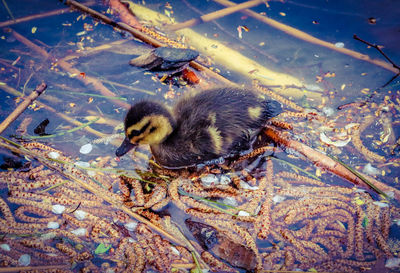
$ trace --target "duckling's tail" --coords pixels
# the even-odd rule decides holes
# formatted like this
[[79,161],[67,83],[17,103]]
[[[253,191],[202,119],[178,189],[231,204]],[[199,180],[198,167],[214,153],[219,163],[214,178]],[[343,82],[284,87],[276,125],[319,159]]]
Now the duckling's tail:
[[276,116],[283,112],[281,103],[278,102],[274,100],[265,100],[264,114],[264,118],[265,116],[267,120],[268,119]]

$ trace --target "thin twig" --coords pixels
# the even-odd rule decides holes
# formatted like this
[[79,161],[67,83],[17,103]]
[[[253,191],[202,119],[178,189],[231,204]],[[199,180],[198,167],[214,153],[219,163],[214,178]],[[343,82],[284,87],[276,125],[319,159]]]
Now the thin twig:
[[[84,124],[70,117],[63,113],[58,111],[50,106],[39,101],[37,101],[37,104],[45,109],[51,113],[58,116],[63,119],[72,124],[78,126],[82,126],[80,125]],[[16,96],[20,96],[23,94],[22,93],[7,85],[0,85],[0,89],[5,91],[10,94]],[[91,128],[92,127],[85,127],[84,130],[98,137],[106,137],[106,134],[100,132]],[[114,144],[118,145],[121,143],[116,143]]]
[[60,9],[44,13],[38,14],[33,15],[20,18],[13,20],[6,21],[2,22],[0,22],[0,27],[4,27],[20,23],[32,20],[46,17],[56,15],[62,14],[67,12],[71,10],[68,8],[63,8],[65,9]]
[[58,265],[38,266],[18,267],[12,267],[0,268],[0,273],[24,272],[29,272],[27,271],[34,272],[45,272],[43,271],[49,272],[54,270],[55,271],[56,271],[63,269],[68,270],[70,267],[69,263],[64,265]]
[[106,16],[92,9],[87,7],[84,5],[73,0],[66,0],[65,3],[77,9],[89,14],[93,17],[99,19],[105,23],[111,25],[112,27],[116,27],[122,30],[126,31],[130,33],[135,37],[143,41],[156,47],[162,46],[166,46],[165,45],[156,40],[140,31],[140,30],[134,28],[126,24],[117,22]]
[[[121,22],[117,22],[100,13],[81,4],[73,0],[66,0],[66,4],[73,6],[89,14],[94,17],[99,19],[108,24],[112,26],[128,32],[132,34],[135,38],[139,39],[144,42],[155,47],[167,46],[165,44],[142,32],[141,31]],[[197,70],[202,71],[211,77],[220,81],[226,84],[233,85],[235,84],[217,73],[210,70],[210,69],[195,61],[191,61],[190,66]]]
[[130,86],[123,84],[122,84],[112,81],[106,79],[100,78],[100,82],[101,81],[108,84],[113,85],[124,88],[135,91],[145,93],[150,95],[154,95],[157,93],[147,90]]
[[[223,27],[216,21],[211,22],[223,32],[237,41],[241,43],[252,50],[266,57],[275,63],[279,62],[277,58],[267,53],[250,43],[243,39],[239,39],[237,35],[234,34],[230,31],[228,31]],[[199,14],[203,15],[203,13],[198,9],[191,4],[190,4],[188,0],[182,0],[182,1],[186,6],[194,11]]]
[[68,133],[71,133],[86,127],[94,123],[100,119],[100,117],[98,117],[94,119],[77,127],[64,131],[54,134],[48,135],[36,136],[24,135],[26,136],[21,136],[21,138],[30,139],[43,139],[52,138],[64,135]]
[[[182,242],[177,239],[173,236],[161,228],[155,225],[145,218],[129,209],[129,208],[113,199],[113,197],[109,195],[104,194],[100,194],[98,189],[90,183],[86,183],[84,179],[78,179],[71,174],[63,170],[63,168],[49,162],[49,159],[44,157],[38,153],[23,147],[17,144],[17,146],[8,144],[9,140],[0,136],[0,146],[9,150],[16,153],[29,156],[34,158],[47,167],[58,172],[75,183],[112,205],[115,208],[124,212],[134,218],[138,221],[143,223],[147,225],[155,231],[167,238],[172,242],[180,245]],[[92,178],[88,177],[86,178],[89,180]]]
[[5,0],[2,0],[2,2],[7,11],[12,19],[12,20],[16,20],[15,19]]
[[[304,41],[322,46],[330,49],[353,57],[361,60],[369,62],[376,65],[384,68],[395,73],[398,73],[398,70],[394,68],[388,63],[384,61],[377,59],[372,59],[367,55],[345,48],[341,48],[337,47],[333,44],[322,40],[317,38],[297,29],[281,23],[271,19],[267,17],[256,12],[252,11],[248,9],[241,10],[241,12],[275,28],[280,30],[288,34]],[[232,6],[236,3],[227,0],[213,0],[213,1],[225,6]]]
[[378,45],[370,43],[360,38],[356,35],[354,33],[353,38],[369,46],[374,48],[380,52],[384,57],[386,59],[392,64],[394,68],[398,69],[398,73],[394,76],[380,88],[379,89],[386,87],[388,85],[395,79],[400,75],[400,67],[389,58],[381,49]]
[[23,112],[47,87],[47,86],[44,82],[40,84],[39,84],[33,92],[27,97],[24,100],[0,125],[0,134]]
[[378,45],[370,43],[360,38],[356,35],[354,33],[353,38],[366,44],[369,46],[374,48],[378,50],[392,65],[400,71],[400,67],[393,62],[380,48]]
[[[303,143],[282,136],[281,132],[270,126],[264,129],[264,133],[276,142],[286,147],[291,148],[295,150],[304,156],[309,160],[313,162],[317,166],[322,167],[331,172],[355,184],[370,188],[370,186],[344,166],[337,161],[318,151],[311,148]],[[400,200],[400,190],[397,189],[366,175],[362,175],[367,179],[374,184],[375,188],[379,189],[379,194],[382,192],[393,192],[395,196],[395,200]]]
[[202,23],[212,21],[230,14],[234,13],[238,11],[256,6],[264,2],[263,0],[252,0],[233,6],[229,7],[203,15],[198,18],[194,18],[184,22],[168,26],[166,28],[171,31],[174,31],[194,26],[200,23]]
[[[86,85],[91,85],[101,93],[105,96],[117,96],[107,88],[96,78],[87,75],[84,77],[76,77]],[[16,39],[41,55],[46,58],[52,57],[47,51],[32,42],[20,34],[13,30],[11,30],[12,34]],[[81,71],[75,68],[69,63],[62,60],[57,60],[57,64],[66,71],[73,75],[80,75]],[[115,101],[115,103],[122,107],[128,109],[131,105],[119,100]]]
[[[30,21],[36,19],[58,15],[63,14],[70,11],[70,9],[68,8],[62,8],[64,9],[59,9],[43,13],[32,15],[15,19],[7,21],[1,22],[0,23],[0,27],[4,27],[24,22]],[[90,6],[96,3],[93,1],[88,1],[90,2],[85,2],[85,5]]]

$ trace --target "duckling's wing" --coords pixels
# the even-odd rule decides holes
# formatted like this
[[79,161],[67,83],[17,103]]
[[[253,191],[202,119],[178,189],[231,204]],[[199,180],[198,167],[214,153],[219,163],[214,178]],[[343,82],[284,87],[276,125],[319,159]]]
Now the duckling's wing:
[[274,102],[267,102],[256,94],[250,91],[230,87],[203,91],[183,97],[174,107],[174,114],[176,121],[176,128],[173,132],[163,144],[164,148],[168,149],[174,156],[182,158],[188,162],[192,162],[199,163],[235,153],[250,148],[251,142],[261,129],[263,125],[268,119],[276,114],[278,107]]
[[167,167],[176,167],[189,166],[220,157],[215,153],[215,149],[209,134],[205,128],[207,128],[209,123],[205,120],[195,123],[187,123],[188,119],[181,123],[177,122],[177,127],[167,139],[162,143],[151,147],[154,155],[159,163]]

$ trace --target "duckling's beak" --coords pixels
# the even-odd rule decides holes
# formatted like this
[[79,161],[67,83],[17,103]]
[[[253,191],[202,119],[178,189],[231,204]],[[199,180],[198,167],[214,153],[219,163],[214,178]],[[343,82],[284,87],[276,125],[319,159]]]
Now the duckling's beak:
[[132,149],[138,145],[136,145],[131,143],[129,139],[126,137],[120,146],[116,151],[116,156],[119,157],[123,156],[124,155]]

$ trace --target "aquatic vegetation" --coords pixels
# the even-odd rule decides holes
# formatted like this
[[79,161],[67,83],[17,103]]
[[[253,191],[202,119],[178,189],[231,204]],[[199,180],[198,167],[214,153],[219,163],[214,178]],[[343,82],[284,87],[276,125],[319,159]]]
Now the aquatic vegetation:
[[[1,200],[1,210],[4,218],[0,226],[1,232],[6,235],[3,243],[11,247],[9,251],[0,250],[8,265],[18,265],[19,252],[28,253],[31,257],[31,266],[50,265],[64,265],[68,260],[86,268],[100,268],[90,262],[93,257],[92,251],[100,244],[111,245],[114,251],[95,254],[111,267],[120,270],[138,269],[150,266],[159,271],[169,271],[174,267],[180,268],[185,263],[194,263],[188,248],[183,244],[175,251],[171,251],[173,242],[163,239],[152,230],[152,226],[138,224],[129,229],[130,223],[137,222],[131,216],[104,201],[103,196],[110,196],[120,207],[127,206],[148,219],[156,226],[163,227],[165,218],[155,213],[171,202],[200,223],[210,227],[218,240],[212,244],[209,237],[206,250],[198,249],[204,259],[213,269],[229,268],[227,264],[248,268],[279,270],[308,269],[343,271],[355,271],[361,267],[370,267],[379,255],[393,256],[388,243],[390,223],[390,214],[400,215],[400,209],[390,206],[378,206],[366,192],[351,188],[326,184],[308,177],[288,172],[275,172],[273,160],[269,159],[264,163],[263,171],[255,176],[247,172],[237,172],[231,169],[216,175],[229,177],[230,183],[210,187],[200,182],[205,173],[214,173],[212,169],[202,173],[181,174],[167,185],[163,179],[157,177],[147,177],[157,185],[143,184],[138,180],[124,176],[96,174],[95,178],[89,177],[79,169],[60,163],[50,163],[64,166],[66,172],[92,186],[91,192],[65,177],[60,173],[41,165],[26,172],[12,171],[0,173],[1,188],[8,188],[9,197]],[[40,155],[45,156],[54,149],[39,143],[30,143],[25,145]],[[225,240],[227,245],[240,247],[239,255],[223,255],[218,247],[223,247]],[[54,205],[63,205],[66,209],[55,214]],[[210,253],[228,263],[224,265],[210,257]],[[71,162],[61,151],[56,151],[61,155],[59,160]],[[207,200],[215,200],[221,210],[211,206]],[[234,200],[235,207],[223,205],[229,199]],[[18,208],[13,214],[8,204],[16,204]],[[255,257],[254,264],[248,264],[248,254]],[[192,224],[192,232],[196,233],[198,228]],[[252,189],[242,188],[246,184],[250,184]],[[97,180],[101,187],[91,180]],[[82,229],[83,233],[78,233],[77,229]],[[55,227],[50,223],[59,223]],[[58,238],[64,238],[61,244]]]
[[[381,266],[383,260],[388,268],[398,268],[399,243],[396,237],[400,215],[397,171],[400,163],[398,158],[399,144],[395,134],[398,125],[400,94],[394,84],[389,96],[363,89],[360,94],[368,94],[364,101],[350,102],[336,108],[335,103],[346,100],[346,92],[340,98],[327,80],[335,78],[339,73],[323,71],[319,63],[316,84],[306,84],[289,74],[275,73],[216,40],[190,30],[181,32],[174,40],[148,22],[133,20],[130,27],[109,18],[105,11],[96,16],[114,27],[128,31],[151,45],[183,48],[200,47],[199,60],[208,60],[207,68],[195,60],[189,64],[200,72],[189,83],[213,85],[211,78],[221,84],[232,83],[215,72],[221,70],[212,67],[222,59],[241,60],[234,71],[252,79],[254,90],[281,103],[286,111],[268,122],[257,138],[253,150],[222,164],[176,171],[163,169],[150,159],[146,150],[134,154],[124,166],[110,156],[114,148],[106,145],[120,143],[115,121],[111,121],[111,113],[118,114],[130,106],[131,92],[137,91],[147,95],[171,98],[191,91],[190,87],[177,88],[149,72],[141,72],[150,79],[142,85],[128,73],[107,80],[104,74],[89,70],[101,65],[99,54],[93,66],[88,65],[82,60],[126,40],[103,44],[107,38],[101,33],[101,42],[96,43],[95,30],[99,22],[85,21],[76,36],[76,42],[60,43],[63,53],[51,51],[37,45],[44,44],[37,35],[34,43],[11,29],[7,34],[39,55],[28,59],[33,63],[38,59],[45,59],[44,64],[49,65],[49,76],[63,92],[48,92],[39,99],[48,99],[50,105],[39,102],[31,109],[48,111],[71,125],[60,122],[52,135],[37,138],[37,142],[16,143],[0,136],[0,148],[22,156],[15,159],[19,164],[4,164],[4,171],[0,172],[0,246],[1,268],[31,272],[132,272],[155,271],[160,272],[208,270],[212,272],[264,271],[357,272]],[[13,95],[23,97],[16,89],[22,88],[18,81],[26,79],[23,90],[34,74],[22,79],[15,64],[25,61],[30,73],[32,65],[19,56],[5,65],[11,76],[0,83],[0,88]],[[17,130],[19,135],[29,136],[30,122],[42,119],[37,112],[29,112]],[[109,1],[123,18],[135,18],[120,1]],[[169,24],[174,20],[171,4],[167,2],[165,16],[160,16],[151,23],[158,24],[167,17]],[[73,93],[86,96],[84,100],[66,101]],[[241,38],[245,38],[255,30],[241,24],[236,29],[249,31]],[[347,83],[339,83],[337,90],[348,90],[351,86]],[[100,139],[90,140],[82,131],[95,135]],[[63,103],[64,108],[56,110],[48,106]],[[356,53],[345,48],[337,47],[338,52]],[[387,69],[387,63],[368,59]],[[31,34],[39,35],[41,28],[34,27]],[[268,136],[276,145],[265,146]],[[63,76],[71,86],[59,84]],[[142,16],[147,16],[147,8],[140,7]],[[91,92],[82,93],[81,83]],[[79,14],[75,25],[86,17]],[[87,123],[77,122],[86,116]],[[129,81],[120,83],[126,77]]]

